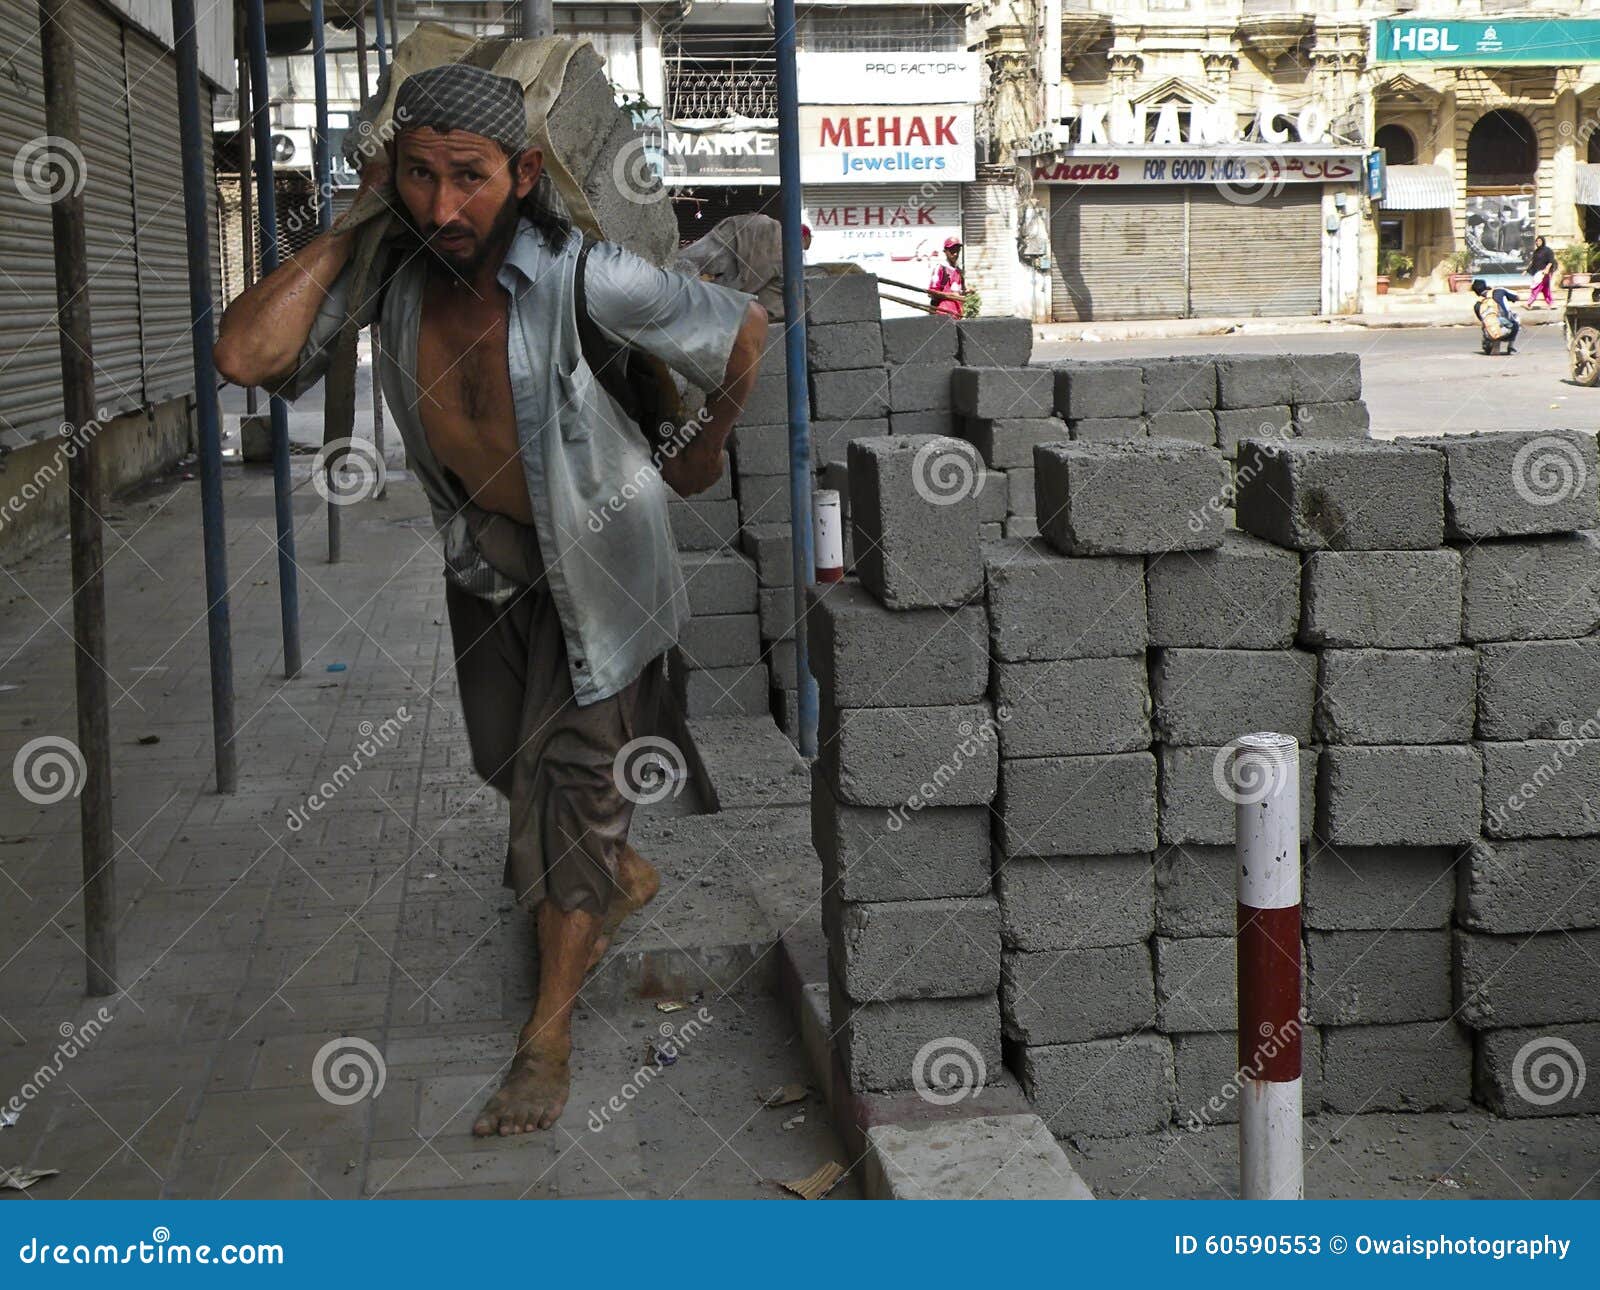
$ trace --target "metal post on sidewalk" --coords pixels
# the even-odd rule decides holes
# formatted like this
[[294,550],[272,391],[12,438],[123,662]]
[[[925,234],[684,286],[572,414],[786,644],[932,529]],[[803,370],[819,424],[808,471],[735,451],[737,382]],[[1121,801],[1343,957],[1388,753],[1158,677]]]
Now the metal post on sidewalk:
[[[385,458],[385,432],[380,369],[381,345],[379,323],[375,317],[369,325],[373,411],[373,431],[374,453],[379,462]],[[358,14],[355,25],[359,60],[358,81],[360,102],[363,109],[368,105],[371,93],[368,83],[365,28],[364,20]],[[386,496],[387,474],[380,469],[374,499],[381,500]],[[383,62],[382,51],[382,5],[375,6],[379,24],[377,37],[380,54],[380,71]]]
[[374,42],[377,54],[378,69],[380,78],[388,66],[388,53],[386,35],[385,10],[385,0],[376,0],[373,6],[374,18]]
[[1303,1193],[1300,800],[1298,743],[1292,736],[1265,732],[1244,735],[1234,742],[1229,772],[1230,793],[1236,805],[1237,901],[1237,1004],[1241,1196],[1245,1199],[1302,1199]]
[[39,0],[46,123],[59,192],[52,195],[51,214],[65,421],[76,447],[68,462],[70,537],[78,751],[83,763],[83,784],[79,797],[84,905],[84,949],[88,995],[101,996],[116,993],[115,880],[102,515],[104,508],[100,447],[91,429],[97,419],[83,196],[85,181],[75,57],[76,8],[69,0]]
[[[302,664],[292,497],[291,466],[286,404],[280,397],[270,399],[281,620],[286,678],[298,677]],[[271,141],[270,92],[264,17],[264,0],[244,0],[250,60],[251,109],[261,230],[263,272],[270,275],[279,265]]]
[[[312,38],[315,126],[313,152],[313,175],[317,196],[317,223],[319,231],[328,231],[332,222],[332,188],[329,137],[325,10],[323,0],[309,0]],[[340,561],[342,543],[341,506],[334,501],[335,492],[332,481],[338,462],[346,450],[346,445],[330,451],[326,446],[318,462],[328,479],[326,513],[328,560],[330,564]]]
[[789,429],[793,584],[796,613],[797,712],[800,753],[812,757],[817,751],[818,689],[810,666],[806,606],[807,590],[815,577],[812,518],[812,462],[806,351],[804,262],[801,241],[802,210],[798,120],[798,88],[795,55],[796,0],[775,0],[773,13],[777,78],[784,307]]
[[[249,62],[243,25],[235,24],[235,56],[238,80],[236,100],[239,123],[238,139],[239,145],[240,208],[242,279],[246,291],[256,282],[254,194],[252,180],[252,133],[248,119],[250,98]],[[252,385],[245,390],[246,416],[252,417],[258,412],[258,391]]]
[[211,181],[204,164],[206,153],[201,114],[194,0],[171,0],[175,40],[197,426],[201,472],[203,534],[215,760],[218,793],[232,793],[237,787],[233,677],[221,463],[221,440],[216,373],[212,354],[215,332],[210,276],[207,186]]

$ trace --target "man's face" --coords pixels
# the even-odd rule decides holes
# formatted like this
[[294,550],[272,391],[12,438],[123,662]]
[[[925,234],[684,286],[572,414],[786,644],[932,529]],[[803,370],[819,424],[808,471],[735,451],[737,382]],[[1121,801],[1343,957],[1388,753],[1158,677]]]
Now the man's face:
[[403,132],[396,142],[394,185],[413,226],[437,260],[464,277],[472,274],[494,254],[502,254],[516,223],[518,203],[531,190],[542,168],[542,156],[536,148],[520,153],[516,168],[498,143],[463,131],[437,132],[427,127]]
[[943,250],[948,263],[953,266],[957,264],[959,253],[959,247],[948,247]]

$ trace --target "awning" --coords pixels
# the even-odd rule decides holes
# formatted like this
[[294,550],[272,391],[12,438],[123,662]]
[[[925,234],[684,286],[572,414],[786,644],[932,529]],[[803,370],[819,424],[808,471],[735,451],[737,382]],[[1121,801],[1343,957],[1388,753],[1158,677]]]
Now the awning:
[[1576,167],[1576,182],[1575,201],[1577,205],[1590,206],[1600,206],[1600,164],[1579,163]]
[[1455,182],[1449,167],[1434,165],[1397,165],[1387,167],[1387,189],[1381,205],[1388,210],[1449,210],[1455,205]]

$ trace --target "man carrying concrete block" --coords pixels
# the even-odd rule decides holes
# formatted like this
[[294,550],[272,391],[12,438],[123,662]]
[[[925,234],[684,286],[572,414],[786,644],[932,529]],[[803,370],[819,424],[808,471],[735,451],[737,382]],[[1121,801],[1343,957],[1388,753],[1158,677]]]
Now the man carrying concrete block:
[[[475,1135],[515,1134],[553,1126],[568,1100],[572,1008],[582,982],[625,916],[654,897],[660,877],[627,843],[632,807],[621,754],[652,728],[664,657],[690,610],[668,524],[666,473],[680,492],[702,492],[720,476],[724,444],[751,387],[767,329],[766,311],[749,296],[661,269],[615,244],[586,241],[547,201],[542,150],[530,145],[522,85],[481,68],[455,62],[409,75],[396,89],[395,120],[405,123],[383,158],[363,170],[363,189],[389,184],[408,235],[378,299],[350,301],[351,233],[335,226],[229,306],[214,354],[226,378],[295,398],[325,375],[334,338],[350,315],[379,315],[384,337],[380,378],[444,544],[447,601],[468,734],[478,774],[510,799],[511,823],[505,882],[535,911],[540,963],[538,994],[504,1083],[473,1126]],[[710,393],[697,425],[672,432],[680,451],[656,462],[609,369],[633,349],[664,363]]]

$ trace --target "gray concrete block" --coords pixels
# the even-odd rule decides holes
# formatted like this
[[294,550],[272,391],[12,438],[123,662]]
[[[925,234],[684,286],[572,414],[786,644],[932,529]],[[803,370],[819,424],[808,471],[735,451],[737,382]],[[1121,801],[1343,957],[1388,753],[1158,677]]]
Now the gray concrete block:
[[788,524],[756,524],[745,526],[741,535],[741,547],[755,564],[759,587],[792,586],[793,580],[792,553],[792,530]]
[[1460,923],[1475,930],[1505,934],[1600,927],[1600,882],[1594,881],[1596,843],[1583,839],[1540,838],[1514,841],[1478,840],[1464,850],[1458,866]]
[[[926,1124],[874,1124],[866,1129],[865,1193],[881,1200],[1090,1200],[1094,1197],[1038,1115],[1020,1113],[942,1120]],[[951,1093],[966,1087],[958,1081],[949,1086]]]
[[861,273],[833,273],[809,271],[805,274],[807,328],[824,324],[875,321],[882,316],[878,281],[876,275]]
[[668,508],[669,524],[675,544],[680,551],[708,551],[731,547],[736,539],[739,527],[738,504],[732,499],[708,501],[669,499]]
[[1002,753],[1007,759],[1131,752],[1147,748],[1150,742],[1150,697],[1144,660],[1140,657],[1120,657],[995,664],[995,692]]
[[733,431],[732,446],[739,473],[769,475],[787,472],[789,465],[789,427],[785,424],[756,425],[752,424],[741,424]]
[[1037,519],[1036,515],[1011,515],[1007,517],[1002,535],[1005,540],[1021,539],[1030,541],[1039,538]]
[[1214,412],[1207,410],[1156,413],[1148,418],[1146,423],[1149,436],[1153,438],[1170,438],[1212,446],[1217,443],[1217,427]]
[[1148,1028],[1155,1013],[1154,981],[1149,948],[1141,944],[1041,952],[1006,951],[1003,958],[1001,985],[1002,1027],[1007,1037],[1029,1045],[1060,1044],[1115,1037]]
[[962,319],[957,322],[958,356],[963,364],[969,366],[1025,366],[1031,359],[1033,339],[1032,323],[1026,318],[991,316]]
[[753,665],[759,660],[761,649],[757,614],[694,615],[684,626],[680,633],[677,648],[687,667],[698,670]]
[[1106,418],[1079,418],[1068,422],[1071,440],[1085,442],[1115,442],[1149,437],[1149,426],[1142,417],[1110,417]]
[[1327,931],[1447,928],[1455,906],[1455,852],[1452,848],[1342,847],[1318,843],[1307,848],[1303,879],[1303,920],[1306,927]]
[[1009,511],[1010,485],[1006,472],[985,469],[980,471],[974,492],[978,505],[979,524],[1002,525]]
[[1498,936],[1458,930],[1455,934],[1455,981],[1460,1020],[1473,1030],[1497,1030],[1511,1027],[1590,1022],[1600,1019],[1600,994],[1596,990],[1596,964],[1600,962],[1600,930],[1561,931],[1529,936]]
[[1295,554],[1231,529],[1225,530],[1222,546],[1206,551],[1172,553],[1149,557],[1147,564],[1147,594],[1151,645],[1159,646],[1231,649],[1284,649],[1293,643],[1299,622],[1301,562]]
[[956,368],[954,362],[914,363],[889,367],[889,407],[895,412],[941,411],[948,412],[953,408],[951,375]]
[[1007,473],[1007,507],[1009,515],[1034,515],[1036,511],[1037,483],[1036,470],[1032,466],[1011,468]]
[[812,416],[819,421],[851,421],[884,417],[888,409],[888,382],[886,369],[880,367],[845,371],[819,371],[810,373]]
[[1481,738],[1500,741],[1559,738],[1572,732],[1594,714],[1600,695],[1600,638],[1485,644],[1476,652],[1480,661],[1477,730]]
[[887,419],[888,432],[897,436],[922,435],[954,435],[960,438],[959,419],[953,411],[945,410],[906,412],[898,412],[891,409]]
[[1013,858],[998,865],[995,875],[995,889],[999,902],[1003,940],[1008,948],[1029,951],[1062,950],[1137,944],[1142,948],[1154,927],[1153,869],[1150,856],[1135,854],[1062,858]]
[[[1230,846],[1235,842],[1236,792],[1230,797],[1218,786],[1231,783],[1231,746],[1177,747],[1163,745],[1158,750],[1160,765],[1159,796],[1159,825],[1161,842],[1172,845]],[[1313,827],[1318,753],[1313,747],[1300,749],[1301,838],[1310,838]]]
[[1295,436],[1309,440],[1366,439],[1370,430],[1370,416],[1365,402],[1349,402],[1299,404],[1294,407],[1293,425]]
[[1316,655],[1300,650],[1225,650],[1176,648],[1157,651],[1151,663],[1153,726],[1159,741],[1175,745],[1219,746],[1253,731],[1272,731],[1293,736],[1303,744],[1311,742],[1318,667]]
[[848,902],[924,900],[988,896],[991,884],[989,819],[986,807],[932,807],[900,816],[876,807],[859,807],[839,802],[828,786],[824,773],[813,763],[810,813],[813,843],[822,863],[823,889]]
[[675,695],[681,711],[688,717],[753,716],[766,714],[769,705],[767,668],[760,665],[699,670],[674,668],[672,672]]
[[[862,417],[843,421],[818,420],[810,424],[813,464],[848,460],[848,444],[857,439],[887,436],[891,431],[891,419]],[[788,469],[786,462],[783,471]]]
[[761,638],[767,641],[792,641],[795,633],[796,611],[792,587],[778,588],[761,588],[758,594],[758,616]]
[[1446,470],[1446,511],[1447,537],[1464,541],[1561,533],[1595,528],[1600,521],[1600,463],[1593,431],[1497,432],[1429,439],[1426,445],[1443,454]]
[[1329,1110],[1344,1116],[1384,1111],[1407,1112],[1462,1110],[1469,1105],[1472,1095],[1473,1046],[1470,1035],[1454,1022],[1424,1022],[1407,1024],[1330,1027],[1324,1031],[1322,1047],[1323,1074],[1322,1095]]
[[907,804],[918,799],[926,806],[958,806],[984,804],[994,798],[998,771],[998,742],[993,717],[987,705],[839,709],[825,704],[819,719],[819,751],[831,787],[840,801],[856,805],[909,808]]
[[1155,868],[1156,900],[1156,931],[1165,938],[1217,937],[1234,935],[1237,923],[1237,854],[1234,846],[1180,845],[1163,847],[1156,853]]
[[1587,636],[1600,627],[1600,533],[1588,531],[1572,535],[1524,540],[1486,541],[1464,548],[1464,638],[1470,641],[1561,639]]
[[780,365],[770,370],[764,366],[746,401],[741,413],[741,422],[749,424],[788,424],[788,398],[786,369]]
[[[1177,1118],[1184,1128],[1193,1131],[1213,1125],[1238,1123],[1245,1077],[1240,1068],[1237,1038],[1232,1034],[1214,1032],[1172,1036],[1177,1090]],[[1307,1114],[1316,1114],[1322,1103],[1321,1077],[1322,1047],[1317,1028],[1309,1026],[1302,1028],[1302,1105]]]
[[1443,930],[1311,931],[1306,932],[1306,996],[1309,1015],[1319,1025],[1358,1026],[1442,1020],[1453,1015],[1450,950],[1452,932]]
[[1478,836],[1485,784],[1484,767],[1476,748],[1448,745],[1430,746],[1326,747],[1321,756],[1318,789],[1318,836],[1326,842],[1347,846],[1440,846],[1466,842]]
[[1454,645],[1462,640],[1463,565],[1460,553],[1447,549],[1426,551],[1318,551],[1305,558],[1300,639],[1303,644],[1320,647],[1405,649]]
[[1059,557],[1041,543],[1010,539],[983,549],[993,656],[1001,661],[1012,662],[1141,654],[1148,639],[1142,561],[1136,558],[1074,559]]
[[1003,540],[1005,536],[1005,522],[980,522],[979,529],[980,541],[986,542]]
[[[1483,744],[1483,833],[1496,838],[1572,837],[1600,836],[1600,742],[1579,732],[1576,737],[1549,740]],[[1593,717],[1583,727],[1592,736],[1595,726]]]
[[957,326],[954,320],[944,315],[926,315],[913,317],[885,319],[882,324],[882,339],[885,361],[891,364],[912,363],[929,363],[948,360],[953,364],[958,357]]
[[1067,555],[1138,553],[1215,548],[1224,540],[1222,516],[1209,508],[1212,500],[1227,491],[1227,465],[1217,450],[1174,440],[1134,440],[1120,443],[1046,445],[1035,448],[1040,529],[1050,544]]
[[809,325],[806,330],[808,370],[814,372],[883,367],[884,359],[881,324],[874,320],[867,321]]
[[777,689],[794,690],[797,685],[797,661],[794,640],[782,638],[765,642],[762,656],[769,669],[773,687]]
[[1321,652],[1316,715],[1317,739],[1325,744],[1434,744],[1465,743],[1472,738],[1478,670],[1477,653],[1465,647],[1430,650],[1374,649],[1349,650],[1329,649]]
[[680,558],[692,613],[697,616],[706,615],[741,614],[752,612],[757,604],[757,586],[755,566],[747,557],[733,552],[687,552]]
[[1148,359],[1143,362],[1143,410],[1146,417],[1171,412],[1214,410],[1217,404],[1218,380],[1215,359],[1199,354]]
[[1171,1044],[1165,1035],[1140,1034],[1124,1038],[1024,1048],[1020,1073],[1029,1099],[1056,1137],[1120,1137],[1154,1132],[1169,1124],[1175,1095]]
[[1143,370],[1139,365],[1092,362],[1063,363],[1055,367],[1054,391],[1055,411],[1062,417],[1074,420],[1094,418],[1143,418]]
[[738,503],[742,525],[767,524],[787,524],[791,516],[790,477],[787,473],[764,475],[741,472],[738,483],[739,496]]
[[929,436],[854,440],[849,449],[850,506],[854,556],[860,583],[891,608],[905,609],[960,605],[982,590],[983,573],[977,529],[979,508],[971,489],[981,465],[972,446],[956,439]]
[[1033,468],[1033,447],[1038,444],[1060,442],[1070,438],[1066,422],[1057,417],[1037,418],[1005,418],[994,420],[977,419],[965,420],[959,435],[975,445],[987,465],[994,469]]
[[1229,457],[1236,456],[1239,443],[1248,439],[1270,442],[1285,442],[1293,437],[1294,431],[1292,412],[1288,405],[1268,405],[1244,409],[1230,410],[1218,409],[1215,414],[1218,447]]
[[998,909],[992,897],[861,903],[842,902],[835,896],[828,899],[837,905],[837,931],[830,927],[829,942],[831,966],[848,998],[856,1003],[925,998],[954,998],[993,993],[999,985],[1001,952]]
[[843,708],[973,704],[983,699],[988,683],[987,620],[981,604],[959,609],[887,610],[853,579],[831,585],[825,594],[813,588],[813,606],[807,617],[811,635],[811,662],[821,690],[835,706]]
[[[978,1052],[986,1072],[1002,1071],[999,1008],[994,994],[965,999],[933,999],[852,1005],[836,987],[832,990],[831,1020],[851,1088],[857,1091],[900,1091],[914,1088],[918,1059],[931,1044],[950,1047],[949,1040],[960,1040]],[[923,1057],[924,1078],[930,1057]]]
[[990,419],[1047,417],[1053,412],[1053,373],[1047,368],[988,366],[962,366],[954,369],[950,381],[955,410],[968,417]]
[[1155,938],[1157,1027],[1166,1034],[1234,1030],[1237,1024],[1236,989],[1236,944],[1233,936],[1178,939]]
[[1252,410],[1287,402],[1292,394],[1292,374],[1285,355],[1241,355],[1237,356],[1218,356],[1215,362],[1217,377],[1217,409],[1229,411]]
[[1438,455],[1425,448],[1372,440],[1275,443],[1247,440],[1238,447],[1236,479],[1237,526],[1283,546],[1301,550],[1414,550],[1438,547],[1443,541],[1443,464]]
[[1359,400],[1362,394],[1360,355],[1346,352],[1325,354],[1295,354],[1288,356],[1291,379],[1291,401],[1296,404],[1349,402]]
[[1006,760],[1001,769],[1003,804],[1001,823],[1002,845],[1006,857],[1096,855],[1153,851],[1155,846],[1155,759],[1148,751],[1115,755]]
[[1600,1080],[1592,1076],[1600,1064],[1600,1024],[1481,1031],[1476,1037],[1474,1095],[1498,1115],[1516,1118],[1556,1115],[1571,1116],[1600,1114]]

